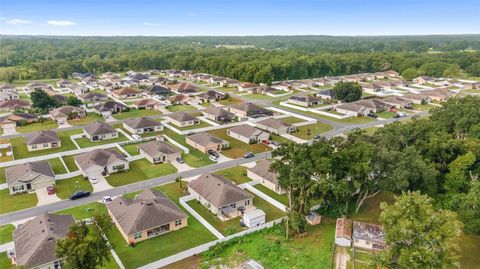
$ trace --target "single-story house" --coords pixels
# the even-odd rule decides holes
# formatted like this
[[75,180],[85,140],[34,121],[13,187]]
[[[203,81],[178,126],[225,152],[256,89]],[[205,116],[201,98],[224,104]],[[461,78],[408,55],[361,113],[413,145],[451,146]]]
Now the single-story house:
[[81,85],[74,85],[70,87],[70,90],[77,96],[79,96],[86,93],[90,92],[90,89],[88,87]]
[[240,117],[254,117],[269,116],[273,115],[273,112],[260,106],[250,102],[244,102],[239,104],[238,104],[228,107],[229,111]]
[[272,118],[268,118],[257,122],[256,126],[261,129],[269,132],[274,134],[281,135],[279,134],[290,133],[294,132],[297,130],[296,126],[289,124],[288,124],[284,122],[279,119]]
[[335,92],[333,89],[330,89],[326,90],[317,91],[314,96],[324,99],[331,100],[335,99]]
[[362,249],[369,250],[381,251],[385,249],[386,245],[382,226],[376,224],[372,224],[354,221],[353,222],[353,230],[352,235],[354,247]]
[[141,98],[142,96],[142,95],[141,91],[139,91],[130,87],[125,87],[123,88],[122,88],[112,91],[112,95],[117,98],[121,99],[132,98]]
[[66,79],[62,79],[58,81],[57,80],[56,84],[58,87],[63,88],[69,88],[74,85],[74,83]]
[[411,93],[405,94],[401,97],[412,100],[413,103],[416,104],[428,103],[432,102],[432,98],[427,95],[426,95],[421,92],[422,93],[414,94],[416,93]]
[[384,103],[396,108],[404,108],[411,109],[413,106],[413,101],[410,99],[402,97],[396,96],[391,96],[383,99],[382,100]]
[[420,93],[429,97],[433,100],[443,102],[447,101],[450,97],[455,96],[457,93],[446,88],[436,88],[438,89],[426,90]]
[[236,115],[232,113],[225,109],[219,107],[211,106],[202,111],[203,115],[208,119],[220,122],[230,122],[234,120]]
[[181,156],[181,151],[168,143],[164,141],[156,140],[145,143],[138,145],[139,154],[143,156],[153,164],[166,162],[170,162],[174,161]]
[[33,122],[37,119],[37,116],[33,114],[17,112],[13,112],[13,113],[6,116],[4,116],[0,117],[0,127],[3,128],[14,128],[18,126],[20,122],[32,123]]
[[5,167],[5,172],[6,180],[9,190],[10,195],[18,193],[28,192],[49,187],[55,185],[55,175],[48,161],[41,161],[39,162],[27,162],[19,164],[6,168]]
[[127,130],[134,134],[141,134],[155,132],[164,130],[163,129],[163,127],[161,123],[149,117],[143,117],[139,118],[129,118],[124,121],[123,122],[123,127]]
[[151,82],[155,84],[154,85],[147,86],[145,89],[145,91],[152,95],[164,96],[168,96],[173,94],[171,90],[167,88],[163,87],[159,85],[156,85],[155,82]]
[[74,157],[75,162],[82,172],[83,176],[91,176],[108,175],[120,171],[129,170],[129,163],[127,159],[120,153],[114,149],[96,149],[91,151],[76,155]]
[[30,109],[31,108],[31,104],[28,101],[20,99],[9,99],[0,103],[0,111],[14,111],[19,109],[26,110]]
[[147,189],[132,199],[121,196],[117,197],[111,202],[106,205],[108,212],[122,236],[126,240],[128,244],[132,244],[171,232],[178,230],[187,226],[188,215],[186,214],[165,195],[162,192],[148,189]]
[[43,82],[38,81],[34,81],[26,85],[26,88],[31,91],[38,90],[42,90],[46,88],[51,87],[51,85],[49,85]]
[[259,142],[263,140],[268,140],[270,134],[261,130],[246,124],[242,125],[241,125],[230,128],[227,130],[227,134],[230,136],[247,144],[253,144]]
[[189,104],[187,103],[192,100],[191,99],[189,96],[183,94],[179,94],[177,95],[172,96],[167,100],[173,105],[178,105],[183,104],[181,105]]
[[79,95],[79,99],[86,103],[95,103],[108,101],[108,97],[107,95],[96,92],[90,92],[82,94]]
[[279,184],[278,173],[274,172],[270,170],[271,161],[267,160],[261,160],[253,167],[247,169],[247,177],[253,180],[259,181],[262,185],[277,193],[281,195],[287,193]]
[[247,91],[252,88],[254,88],[258,86],[257,84],[248,82],[243,82],[245,83],[241,83],[238,85],[238,89],[241,91]]
[[340,246],[349,247],[351,246],[352,240],[352,220],[351,220],[344,217],[342,218],[337,218],[336,222],[335,239],[335,244]]
[[14,91],[8,91],[4,90],[6,91],[0,91],[0,102],[1,102],[13,99],[19,99],[20,96],[19,96],[18,92]]
[[154,109],[158,104],[159,106],[160,102],[154,99],[150,99],[150,98],[148,99],[144,99],[138,100],[133,102],[132,107],[136,108],[137,109]]
[[242,215],[243,213],[254,209],[253,202],[254,196],[248,192],[242,189],[230,181],[219,175],[211,174],[203,174],[196,179],[188,183],[188,190],[190,194],[210,211],[223,221]]
[[413,81],[411,82],[418,84],[423,85],[421,84],[429,83],[433,83],[435,82],[435,78],[434,78],[427,76],[420,76],[411,80]]
[[94,121],[84,126],[84,134],[89,140],[93,142],[103,140],[118,138],[119,136],[118,132],[115,128],[110,125],[106,123],[102,123],[97,121]]
[[83,108],[67,105],[56,109],[51,110],[49,113],[55,121],[64,123],[68,120],[73,119],[82,118],[86,116],[86,112]]
[[364,116],[371,113],[376,113],[384,111],[390,106],[379,99],[371,98],[373,99],[363,99],[349,103],[346,103],[335,106],[335,110],[340,113],[344,114],[357,115],[362,115]]
[[183,82],[172,86],[172,89],[178,93],[189,94],[194,93],[198,91],[198,87],[194,85],[187,83]]
[[113,101],[106,101],[106,102],[94,106],[93,109],[100,115],[105,116],[103,117],[108,117],[112,114],[118,113],[120,112],[127,111],[129,108],[125,105],[121,103]]
[[185,112],[179,112],[171,114],[170,114],[166,116],[168,122],[172,123],[177,126],[180,127],[184,127],[189,126],[196,125],[200,124],[200,120],[193,116]]
[[229,97],[229,95],[225,93],[218,92],[214,90],[208,90],[208,91],[200,93],[201,94],[195,95],[195,99],[196,99],[203,103],[210,103],[225,99]]
[[0,86],[0,92],[7,91],[15,91],[16,89],[15,85],[6,83],[1,85]]
[[36,131],[31,133],[27,133],[25,136],[28,151],[34,151],[61,147],[61,140],[60,140],[58,135],[55,131],[49,130],[43,130],[41,131]]
[[227,141],[212,135],[206,132],[198,132],[200,133],[196,133],[186,136],[186,143],[191,146],[201,151],[202,152],[206,153],[210,150],[216,151],[220,151],[224,149],[228,149],[230,146],[229,142]]
[[38,216],[18,226],[13,232],[13,239],[15,250],[15,258],[13,259],[16,265],[23,268],[36,268],[40,269],[55,268],[61,268],[62,263],[62,259],[57,257],[56,252],[57,242],[63,239],[67,236],[70,227],[75,221],[72,215],[58,215],[45,212]]
[[306,107],[316,106],[317,105],[322,104],[322,100],[319,98],[306,94],[298,94],[300,95],[292,96],[288,99],[289,104],[290,103],[295,104]]

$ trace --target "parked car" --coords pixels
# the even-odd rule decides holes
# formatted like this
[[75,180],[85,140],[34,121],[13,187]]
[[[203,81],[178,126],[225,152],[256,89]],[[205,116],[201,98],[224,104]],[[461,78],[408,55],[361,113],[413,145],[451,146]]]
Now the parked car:
[[219,158],[219,156],[218,152],[217,152],[213,150],[208,150],[207,152],[208,154],[217,158]]
[[178,157],[177,156],[176,160],[178,163],[183,164],[186,162],[182,159],[184,158]]
[[81,198],[90,196],[90,192],[88,191],[78,191],[76,192],[70,196],[70,200],[74,200],[79,199]]
[[102,199],[103,203],[107,204],[111,202],[112,200],[113,199],[109,196],[106,196],[102,197]]
[[279,142],[275,141],[270,141],[270,144],[275,146],[279,146],[281,144]]
[[209,155],[209,159],[215,162],[219,161],[218,160],[218,158],[212,155]]
[[254,157],[254,153],[252,152],[249,152],[245,153],[243,157],[246,158],[250,158]]
[[268,140],[262,140],[261,142],[266,145],[270,145],[272,143]]
[[375,118],[379,117],[377,115],[373,113],[370,113],[366,115],[369,117]]
[[141,140],[141,136],[137,135],[139,134],[134,134],[133,133],[132,138],[136,140]]
[[55,188],[53,186],[49,186],[48,188],[47,186],[47,191],[48,195],[52,195],[55,194]]
[[393,116],[393,118],[397,118],[406,117],[406,113],[404,112],[399,112]]
[[95,184],[99,182],[98,181],[96,178],[97,177],[89,176],[89,178],[88,178],[91,184]]

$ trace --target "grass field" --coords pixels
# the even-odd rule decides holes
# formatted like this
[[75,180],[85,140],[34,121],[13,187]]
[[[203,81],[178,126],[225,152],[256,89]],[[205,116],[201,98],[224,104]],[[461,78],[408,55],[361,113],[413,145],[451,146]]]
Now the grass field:
[[96,211],[101,211],[99,212],[107,213],[107,209],[104,204],[96,202],[91,202],[93,203],[86,204],[55,212],[55,214],[64,215],[71,215],[77,220],[82,220],[87,218],[91,218]]
[[285,123],[288,124],[292,124],[301,122],[305,121],[305,120],[291,116],[292,117],[281,118],[280,120]]
[[104,122],[105,120],[103,117],[95,113],[87,113],[89,114],[85,117],[79,119],[69,120],[68,123],[73,126],[76,126],[85,125],[91,122],[95,121]]
[[422,111],[427,111],[427,112],[434,108],[436,106],[434,106],[427,104],[423,105],[425,104],[414,104],[413,106],[413,110]]
[[135,109],[130,109],[129,111],[115,114],[113,114],[113,117],[116,119],[121,120],[129,118],[135,118],[153,116],[157,116],[162,114],[160,111],[152,109],[143,109],[139,110]]
[[209,133],[219,138],[229,141],[230,145],[230,149],[222,150],[221,153],[227,157],[232,158],[238,158],[242,157],[245,153],[249,152],[258,153],[263,153],[271,150],[271,148],[261,143],[251,144],[247,144],[231,137],[227,133],[227,129],[219,129],[215,130],[209,131]]
[[80,190],[84,191],[88,191],[92,192],[93,188],[89,181],[85,180],[83,176],[78,176],[71,178],[67,179],[57,180],[56,183],[55,187],[57,195],[60,199],[67,199],[75,192]]
[[261,184],[258,184],[254,185],[254,189],[255,188],[269,196],[274,199],[286,206],[287,204],[288,206],[288,198],[286,194],[281,195],[264,186]]
[[67,170],[65,168],[65,167],[61,161],[60,158],[49,159],[48,161],[50,164],[54,173],[57,174],[63,174],[67,173]]
[[166,107],[166,109],[171,112],[177,112],[188,111],[195,110],[195,107],[188,105],[173,105]]
[[4,189],[0,191],[0,214],[16,211],[27,208],[33,207],[37,205],[38,201],[37,197],[35,193],[29,194],[23,194],[9,195],[9,189]]
[[90,141],[88,138],[84,137],[79,138],[75,139],[75,140],[80,147],[82,148],[86,148],[101,145],[106,144],[119,143],[117,142],[127,141],[128,139],[123,134],[119,132],[117,138],[101,140],[94,142]]
[[383,111],[375,114],[378,115],[376,116],[383,118],[392,118],[398,113],[387,111]]
[[182,131],[195,129],[208,127],[211,126],[211,125],[203,121],[200,121],[200,123],[195,125],[180,127],[177,126],[173,124],[171,125],[175,128]]
[[79,169],[74,160],[74,156],[72,155],[68,155],[70,156],[62,156],[63,159],[70,172],[76,171],[79,170]]
[[238,184],[242,184],[251,181],[251,179],[246,176],[247,174],[247,168],[243,166],[235,166],[237,167],[233,167],[214,172],[214,174],[220,175],[233,182],[238,185]]
[[57,123],[55,121],[51,120],[44,120],[42,124],[42,122],[37,122],[28,124],[24,126],[20,126],[16,128],[16,131],[19,133],[25,133],[43,130],[54,129],[58,127]]
[[10,242],[14,239],[12,237],[12,232],[15,230],[15,226],[11,224],[8,224],[0,226],[0,245]]
[[314,124],[301,126],[297,128],[297,132],[291,133],[291,135],[298,137],[302,139],[308,140],[312,138],[318,134],[324,133],[333,129],[333,126],[326,124],[322,122],[318,122]]
[[130,167],[128,171],[114,173],[106,177],[107,180],[110,185],[115,187],[133,183],[135,182],[142,181],[147,179],[159,177],[175,173],[178,171],[172,164],[168,163],[164,163],[153,165],[148,160],[144,159],[134,161],[130,162]]
[[242,103],[243,101],[242,99],[234,97],[229,97],[229,98],[222,100],[218,101],[218,103],[223,105],[226,106]]

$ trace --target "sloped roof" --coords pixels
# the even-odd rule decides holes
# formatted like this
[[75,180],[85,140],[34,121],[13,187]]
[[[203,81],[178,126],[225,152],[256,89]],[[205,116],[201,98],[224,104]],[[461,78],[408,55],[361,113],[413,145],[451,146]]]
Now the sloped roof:
[[135,101],[133,104],[137,106],[147,106],[160,104],[160,102],[154,99],[150,99],[151,98],[147,99],[143,99]]
[[269,160],[261,160],[254,167],[247,169],[249,170],[257,175],[258,175],[267,180],[277,185],[279,184],[278,178],[278,174],[276,172],[270,171],[270,167],[271,163]]
[[32,145],[44,143],[49,143],[53,142],[60,141],[58,135],[55,131],[49,130],[41,130],[43,131],[38,131],[31,133],[26,134],[25,136],[27,143],[27,145]]
[[0,90],[11,90],[15,89],[15,86],[12,84],[3,84],[1,85],[0,86]]
[[118,160],[128,162],[128,160],[121,154],[117,151],[113,149],[95,149],[94,151],[87,152],[74,156],[74,158],[78,164],[81,169],[84,170],[88,169],[90,166],[94,165],[101,166],[105,166],[114,162]]
[[243,102],[243,103],[232,105],[231,108],[233,108],[249,113],[247,112],[266,113],[270,113],[270,111],[260,106],[250,102]]
[[257,122],[257,124],[263,125],[274,129],[278,130],[283,127],[290,127],[291,125],[284,122],[278,119],[272,118],[268,118]]
[[[162,95],[163,94],[171,94],[171,90],[161,86],[157,85],[150,85],[145,88],[145,90],[152,94]],[[161,80],[162,82],[165,80]]]
[[336,223],[336,227],[335,238],[344,238],[350,240],[352,239],[352,220],[345,218],[337,218]]
[[114,128],[110,125],[106,123],[102,123],[97,121],[94,121],[84,126],[84,129],[88,134],[93,135],[106,134],[110,133],[117,132],[115,128]]
[[156,121],[153,119],[149,117],[142,117],[140,118],[129,118],[124,121],[125,124],[130,127],[134,129],[141,128],[151,127],[155,126],[159,126],[162,124],[161,123]]
[[197,144],[204,146],[206,146],[211,143],[217,144],[221,144],[225,142],[226,141],[222,139],[212,135],[206,132],[200,132],[187,136],[187,140],[188,139],[196,143]]
[[102,98],[107,98],[107,95],[95,92],[89,92],[87,93],[81,94],[80,97],[84,99],[85,99],[89,100],[87,99]]
[[130,87],[126,87],[112,91],[113,94],[118,95],[133,94],[137,94],[140,92],[138,91],[137,90]]
[[40,175],[51,177],[56,177],[48,161],[41,161],[39,162],[28,162],[9,167],[5,169],[6,180],[9,186],[15,183],[20,180],[23,182],[29,182],[35,179]]
[[138,148],[145,152],[148,156],[155,157],[164,154],[174,154],[182,152],[178,149],[163,141],[154,140],[140,145],[139,144]]
[[128,107],[121,103],[113,101],[107,101],[102,104],[97,104],[99,105],[94,106],[94,109],[100,112],[103,111],[109,111],[115,108],[119,108],[118,107],[122,109]]
[[10,108],[14,108],[21,107],[19,108],[26,107],[30,107],[30,102],[24,100],[18,99],[11,99],[0,103],[0,107],[2,108],[6,107]]
[[179,112],[175,113],[167,115],[168,118],[170,118],[179,122],[190,121],[196,120],[197,118],[192,116],[189,114],[185,112]]
[[68,117],[68,115],[74,112],[81,113],[85,112],[86,111],[82,108],[81,108],[68,105],[55,109],[54,109],[48,113],[51,115],[55,118],[56,117]]
[[262,133],[263,131],[249,125],[245,124],[243,125],[241,125],[235,126],[229,129],[229,131],[235,133],[244,137],[248,137],[256,136]]
[[212,115],[215,117],[235,118],[235,114],[230,112],[227,110],[219,107],[211,106],[202,111],[203,113]]

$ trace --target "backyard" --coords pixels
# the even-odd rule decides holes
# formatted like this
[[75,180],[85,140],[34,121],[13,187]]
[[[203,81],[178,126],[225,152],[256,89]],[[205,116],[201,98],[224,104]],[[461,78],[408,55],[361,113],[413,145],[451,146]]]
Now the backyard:
[[196,149],[186,144],[185,137],[186,136],[180,135],[170,130],[166,129],[165,129],[164,133],[169,137],[179,143],[188,148],[190,149],[189,154],[186,154],[182,153],[182,156],[186,164],[192,167],[196,168],[212,164],[214,162],[209,159],[207,154],[203,153]]
[[56,158],[48,160],[49,163],[53,171],[56,175],[59,174],[63,174],[67,173],[67,169],[66,171],[65,167],[59,157]]
[[238,184],[242,184],[251,181],[246,175],[247,173],[247,167],[241,166],[235,166],[237,167],[233,167],[214,172],[214,174],[222,176],[238,185]]
[[173,124],[171,125],[175,128],[182,131],[195,129],[208,127],[212,125],[200,120],[200,123],[195,125],[180,127],[177,126]]
[[267,195],[279,202],[286,206],[288,205],[288,198],[286,194],[283,194],[281,195],[264,186],[261,184],[257,184],[253,186],[255,188]]
[[64,161],[70,172],[77,171],[79,169],[75,162],[74,157],[74,155],[70,155],[66,156],[62,156],[62,158]]
[[195,110],[195,107],[194,107],[190,105],[184,105],[178,104],[180,105],[175,105],[167,106],[166,109],[171,112],[179,112]]
[[89,181],[85,180],[83,176],[77,176],[75,177],[66,179],[58,180],[56,181],[55,188],[57,196],[61,199],[67,199],[75,192],[80,190],[84,191],[88,191],[92,192],[93,188]]
[[23,194],[9,195],[9,189],[4,189],[0,191],[0,214],[16,211],[36,206],[38,202],[37,197],[35,193],[27,194]]
[[85,125],[91,122],[96,121],[103,122],[105,121],[103,117],[95,113],[87,113],[89,114],[85,117],[77,119],[69,120],[68,121],[69,125],[76,126]]
[[133,183],[144,180],[163,176],[175,173],[178,171],[172,164],[168,163],[164,163],[153,165],[148,160],[144,159],[134,161],[130,162],[130,167],[128,171],[125,171],[114,173],[106,177],[107,182],[111,185],[115,187]]
[[38,122],[26,124],[25,126],[20,126],[16,128],[16,131],[19,133],[25,133],[43,130],[54,129],[58,127],[57,123],[55,121],[51,120],[45,120],[42,122]]
[[79,138],[75,139],[75,140],[80,147],[81,148],[86,148],[100,145],[116,143],[129,140],[128,139],[128,138],[124,136],[120,131],[117,138],[107,139],[101,140],[94,142],[90,141],[88,138],[84,137]]
[[226,106],[242,103],[243,101],[243,100],[239,98],[233,97],[230,96],[229,98],[222,100],[218,101],[218,103],[223,105]]
[[230,143],[230,148],[220,152],[227,157],[232,158],[241,158],[244,154],[248,152],[259,153],[264,153],[271,150],[270,147],[261,143],[251,144],[247,144],[238,140],[227,135],[227,129],[219,129],[215,130],[209,131],[209,133],[217,137],[225,140]]
[[129,111],[115,114],[113,114],[113,117],[116,119],[121,120],[129,118],[135,118],[153,116],[157,116],[162,114],[160,111],[152,109],[130,109]]
[[291,135],[295,136],[302,139],[308,140],[312,138],[318,134],[320,134],[324,133],[333,129],[333,126],[330,125],[322,122],[316,122],[318,123],[297,127],[297,132],[291,133]]
[[12,235],[13,230],[14,232],[15,226],[11,224],[8,224],[0,226],[0,245],[10,242],[13,240]]
[[292,116],[288,116],[290,117],[281,118],[280,120],[285,123],[288,124],[293,124],[301,122],[304,122],[305,120]]

